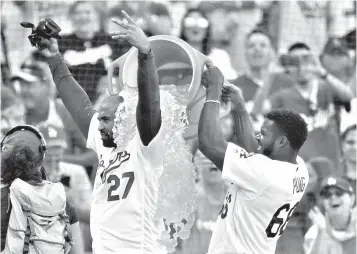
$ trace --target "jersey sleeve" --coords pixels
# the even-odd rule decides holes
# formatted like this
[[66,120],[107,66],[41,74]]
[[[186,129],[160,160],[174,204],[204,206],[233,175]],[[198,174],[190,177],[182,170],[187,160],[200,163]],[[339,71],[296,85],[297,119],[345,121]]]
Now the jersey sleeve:
[[[90,124],[87,141],[87,148],[92,149],[98,154],[98,139],[100,139],[100,135],[98,130],[99,124],[99,120],[97,119],[98,113],[95,113],[92,118]],[[100,143],[100,140],[99,141]]]
[[163,146],[164,132],[162,126],[161,126],[159,131],[156,136],[152,139],[150,143],[146,146],[142,143],[138,130],[135,136],[135,140],[136,146],[138,149],[138,154],[144,158],[149,164],[150,162],[150,167],[153,169],[157,169],[162,168],[163,164],[163,158],[164,150]]
[[270,163],[270,159],[265,156],[258,154],[249,153],[244,149],[232,143],[228,143],[227,149],[225,155],[223,168],[222,173],[222,179],[232,183],[236,185],[240,188],[244,190],[248,196],[252,197],[257,195],[264,189],[267,184],[266,175],[266,171]]

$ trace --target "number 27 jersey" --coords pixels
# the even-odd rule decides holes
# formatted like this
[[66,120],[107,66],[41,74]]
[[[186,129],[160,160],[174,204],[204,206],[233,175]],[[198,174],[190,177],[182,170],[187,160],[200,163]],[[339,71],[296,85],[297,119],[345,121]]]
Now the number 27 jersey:
[[158,182],[163,170],[163,162],[162,133],[161,129],[148,146],[143,146],[138,131],[126,147],[120,148],[108,148],[103,146],[98,126],[99,122],[96,113],[92,118],[90,126],[87,143],[87,147],[92,149],[97,152],[99,163],[93,189],[91,208],[90,224],[93,241],[92,245],[94,254],[105,254],[120,253],[137,254],[156,253],[154,250],[159,231],[157,226],[154,221],[154,217],[158,195]]
[[298,164],[292,164],[287,162],[277,161],[260,154],[249,154],[242,148],[229,142],[225,155],[222,173],[222,178],[231,183],[218,217],[216,227],[212,236],[208,254],[274,254],[277,240],[283,232],[293,212],[303,195],[307,186],[309,178],[308,171],[303,161],[299,157]]

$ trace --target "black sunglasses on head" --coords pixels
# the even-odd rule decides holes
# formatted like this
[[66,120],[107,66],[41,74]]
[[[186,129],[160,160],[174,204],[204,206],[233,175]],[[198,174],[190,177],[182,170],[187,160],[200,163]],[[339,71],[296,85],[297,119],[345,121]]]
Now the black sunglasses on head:
[[324,191],[321,194],[322,197],[326,199],[331,198],[334,194],[336,197],[340,197],[346,192],[340,189],[337,189],[333,191],[332,191],[328,189]]

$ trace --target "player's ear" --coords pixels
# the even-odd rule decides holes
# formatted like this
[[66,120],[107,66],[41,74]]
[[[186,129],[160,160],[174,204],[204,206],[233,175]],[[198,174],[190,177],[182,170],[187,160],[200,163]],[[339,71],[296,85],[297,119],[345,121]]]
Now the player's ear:
[[288,145],[289,143],[289,142],[286,136],[282,136],[278,138],[278,143],[279,147],[284,147]]

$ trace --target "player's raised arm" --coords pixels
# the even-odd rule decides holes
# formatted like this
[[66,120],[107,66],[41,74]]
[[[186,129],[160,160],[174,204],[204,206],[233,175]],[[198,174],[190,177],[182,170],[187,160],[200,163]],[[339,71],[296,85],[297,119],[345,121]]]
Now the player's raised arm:
[[80,129],[84,136],[87,138],[90,124],[92,118],[95,113],[95,111],[90,101],[88,96],[81,86],[77,82],[73,77],[70,72],[64,60],[59,52],[58,44],[56,39],[52,38],[50,40],[42,39],[42,44],[48,47],[41,51],[47,56],[47,61],[51,70],[53,78],[60,96],[65,106]]
[[129,42],[133,46],[137,48],[139,52],[138,57],[138,71],[137,75],[138,89],[138,93],[139,97],[137,107],[136,116],[139,133],[142,143],[146,146],[150,143],[157,134],[160,128],[161,124],[160,96],[159,89],[159,83],[153,53],[150,47],[150,43],[144,32],[142,30],[130,17],[125,11],[121,11],[128,23],[115,19],[111,20],[122,27],[123,31],[112,33],[112,39],[123,39]]
[[206,88],[206,100],[200,116],[198,131],[198,136],[199,148],[204,155],[209,159],[222,171],[225,154],[227,147],[228,143],[225,141],[223,133],[221,128],[219,114],[221,92],[222,90],[224,79],[223,75],[219,69],[212,66],[202,74],[202,81],[201,81]]
[[250,152],[256,152],[258,145],[257,140],[254,133],[254,129],[251,121],[250,116],[246,108],[244,98],[240,89],[234,85],[227,82],[225,82],[223,86],[222,95],[222,101],[232,101],[232,108],[231,113],[233,117],[234,121],[234,139],[232,142]]
[[201,114],[199,125],[198,138],[199,136],[199,148],[205,156],[215,163],[218,168],[222,171],[227,144],[224,138],[220,124],[219,111],[220,100],[221,96],[224,101],[231,101],[233,105],[231,114],[232,113],[234,120],[235,143],[244,148],[249,152],[254,152],[257,147],[257,142],[255,138],[252,124],[244,103],[244,99],[241,93],[240,89],[229,83],[224,83],[224,79],[222,74],[217,67],[211,67],[203,73],[202,80],[203,84],[206,88],[206,101]]

